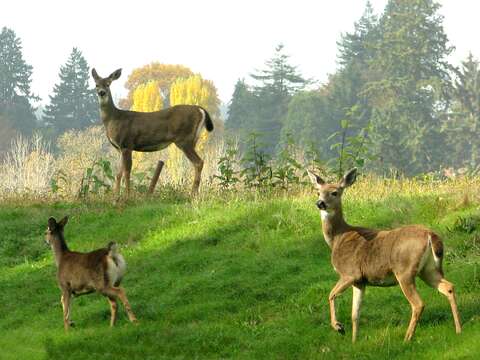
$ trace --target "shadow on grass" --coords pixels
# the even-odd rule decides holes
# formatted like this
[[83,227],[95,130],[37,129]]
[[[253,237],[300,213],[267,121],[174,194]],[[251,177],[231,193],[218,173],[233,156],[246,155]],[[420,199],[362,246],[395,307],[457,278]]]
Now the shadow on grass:
[[[187,210],[184,218],[177,219],[177,207],[166,207],[161,211],[149,203],[146,208],[102,211],[96,214],[85,214],[81,224],[76,224],[71,230],[80,240],[108,225],[108,234],[137,233],[138,246],[128,257],[129,269],[124,284],[133,307],[141,321],[139,328],[127,324],[122,311],[118,328],[108,329],[109,307],[103,298],[81,297],[73,304],[73,315],[78,327],[70,335],[63,335],[59,330],[44,343],[48,358],[63,359],[67,353],[72,358],[146,358],[241,357],[286,358],[311,357],[314,353],[328,359],[355,353],[349,342],[350,331],[344,339],[330,331],[326,297],[337,278],[330,266],[330,253],[320,234],[320,220],[313,206],[293,209],[287,201],[272,202],[258,208],[251,206],[232,212],[227,205],[199,215],[204,219],[197,226],[196,211]],[[0,288],[14,284],[15,290],[2,296],[2,303],[10,303],[12,313],[1,322],[13,328],[25,327],[32,318],[52,326],[62,326],[58,300],[59,294],[54,284],[54,266],[39,269],[23,268],[21,272],[14,271],[1,277]],[[395,346],[387,351],[399,354],[405,349],[401,343],[411,309],[406,302],[391,302],[402,297],[397,287],[395,296],[393,290],[383,290],[367,297],[362,316],[369,321],[361,325],[362,334],[370,334],[362,347],[370,349],[393,319],[395,330],[391,336]],[[447,302],[439,294],[431,309],[442,313],[441,318],[428,314],[429,304],[416,336],[421,339],[422,328],[433,325],[453,330]],[[18,307],[15,298],[26,284],[35,284],[26,298],[27,309],[23,308],[21,320],[14,312]],[[338,300],[338,312],[348,328],[350,293]],[[478,306],[472,296],[467,296],[460,309],[463,317],[473,317]],[[383,213],[382,222],[393,222],[398,217],[394,209]],[[420,340],[412,346],[417,350],[425,350],[432,345]],[[106,236],[99,233],[94,243],[106,244]],[[120,238],[120,243],[128,243],[128,235]],[[55,324],[47,321],[53,317],[59,317]],[[149,233],[156,234],[153,240],[144,235]],[[129,216],[137,219],[124,224]],[[385,314],[386,307],[393,315]],[[354,219],[358,211],[352,211]],[[160,234],[165,231],[165,240]]]

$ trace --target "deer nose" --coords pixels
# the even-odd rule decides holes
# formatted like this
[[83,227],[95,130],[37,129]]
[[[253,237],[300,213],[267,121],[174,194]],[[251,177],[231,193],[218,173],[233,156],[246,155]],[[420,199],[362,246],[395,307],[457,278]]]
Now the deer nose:
[[322,210],[326,210],[327,208],[326,203],[324,201],[320,200],[318,200],[316,204],[319,209]]
[[102,90],[101,90],[98,92],[99,96],[103,97],[104,95],[105,97],[106,91]]

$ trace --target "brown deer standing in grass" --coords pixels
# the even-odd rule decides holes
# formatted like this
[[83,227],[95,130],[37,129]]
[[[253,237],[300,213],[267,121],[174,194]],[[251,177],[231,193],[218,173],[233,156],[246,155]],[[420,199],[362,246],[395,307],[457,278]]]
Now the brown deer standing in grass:
[[417,276],[444,295],[449,300],[457,334],[462,331],[455,297],[454,286],[444,278],[442,269],[443,245],[439,237],[429,229],[419,225],[413,225],[387,230],[379,231],[350,225],[345,222],[342,211],[342,195],[344,190],[355,182],[357,170],[352,168],[339,183],[327,183],[316,174],[309,172],[310,177],[318,192],[319,199],[316,204],[320,210],[324,237],[331,250],[331,262],[340,279],[331,291],[329,297],[331,324],[334,330],[344,334],[344,326],[336,319],[335,308],[335,298],[348,288],[353,286],[352,317],[352,339],[354,343],[357,337],[360,306],[366,286],[394,286],[399,284],[412,309],[412,315],[404,340],[409,341],[413,337],[417,323],[424,309],[424,304],[417,291],[415,281]]
[[[213,123],[208,113],[204,108],[194,105],[178,105],[155,112],[141,112],[121,110],[114,105],[110,89],[111,82],[121,77],[121,69],[117,70],[106,78],[101,78],[93,68],[92,75],[96,85],[96,91],[99,99],[101,118],[106,130],[107,137],[112,145],[121,153],[121,166],[116,178],[115,191],[119,193],[122,175],[125,179],[127,197],[130,191],[130,175],[132,164],[132,151],[149,152],[161,150],[173,143],[182,151],[194,166],[195,174],[193,183],[192,194],[196,194],[200,185],[201,175],[204,163],[195,150],[195,146],[204,127],[210,132],[214,129]],[[153,192],[164,163],[160,160],[149,188],[149,193]]]
[[115,324],[117,313],[117,298],[123,303],[130,321],[135,323],[137,320],[130,306],[124,289],[119,286],[126,269],[126,263],[123,257],[118,251],[115,243],[111,242],[107,247],[87,253],[74,252],[69,250],[64,238],[64,229],[69,217],[65,217],[58,223],[52,216],[48,221],[48,227],[46,233],[46,241],[51,247],[54,253],[57,270],[57,280],[62,293],[61,300],[63,309],[64,327],[67,332],[72,323],[70,319],[72,297],[91,293],[96,291],[107,297],[111,307],[111,327]]

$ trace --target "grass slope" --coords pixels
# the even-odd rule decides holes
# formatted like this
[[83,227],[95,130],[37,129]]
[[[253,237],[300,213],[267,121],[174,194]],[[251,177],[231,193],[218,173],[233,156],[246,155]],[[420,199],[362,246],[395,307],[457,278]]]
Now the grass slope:
[[[480,352],[480,287],[476,270],[480,253],[467,232],[447,230],[459,216],[468,216],[475,211],[473,205],[460,207],[452,203],[440,204],[438,197],[405,198],[394,194],[379,201],[347,201],[345,211],[348,221],[374,227],[387,227],[410,223],[425,223],[442,234],[447,250],[445,267],[447,278],[456,284],[464,331],[459,337],[455,335],[449,305],[445,298],[419,281],[418,287],[427,306],[412,344],[403,344],[403,338],[410,315],[410,307],[398,288],[368,288],[362,309],[359,342],[352,346],[350,325],[351,290],[337,300],[338,317],[347,326],[345,338],[331,331],[326,297],[338,278],[330,266],[330,252],[321,235],[319,215],[314,206],[314,196],[214,200],[204,200],[192,203],[185,200],[144,200],[116,206],[97,203],[87,204],[61,204],[1,205],[0,210],[0,359],[112,359],[273,358],[277,359],[310,358],[331,359],[410,358],[472,358]],[[72,311],[76,326],[68,335],[63,332],[61,309],[52,254],[42,241],[47,218],[52,215],[59,217],[70,214],[65,236],[72,250],[86,251],[103,246],[113,239],[120,244],[129,267],[123,284],[141,325],[130,325],[122,308],[116,328],[109,328],[109,307],[106,299],[98,295],[83,296],[74,300]]]

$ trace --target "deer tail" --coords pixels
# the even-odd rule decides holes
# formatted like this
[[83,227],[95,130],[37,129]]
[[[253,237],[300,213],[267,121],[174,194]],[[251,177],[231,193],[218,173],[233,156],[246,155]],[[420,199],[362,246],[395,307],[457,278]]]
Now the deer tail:
[[118,247],[116,243],[114,242],[110,242],[107,246],[108,251],[108,255],[112,257],[116,257],[114,256],[118,255]]
[[204,123],[206,128],[209,132],[213,131],[214,127],[214,125],[209,114],[203,107],[199,107],[202,114],[204,118]]
[[444,252],[443,244],[441,240],[438,235],[432,232],[428,233],[428,240],[432,250],[432,252],[436,267],[438,270],[442,271],[442,263]]

